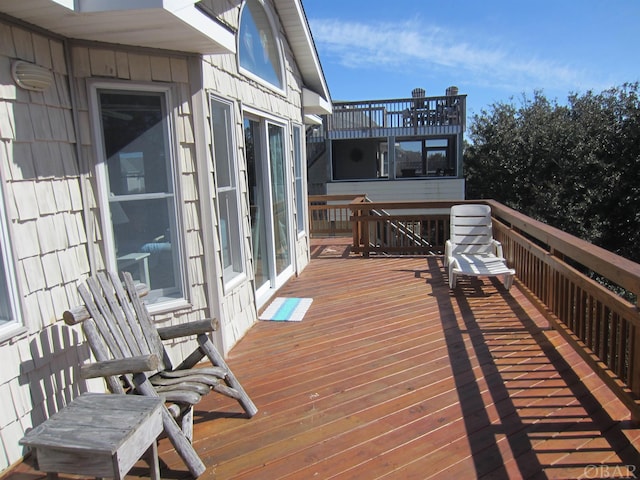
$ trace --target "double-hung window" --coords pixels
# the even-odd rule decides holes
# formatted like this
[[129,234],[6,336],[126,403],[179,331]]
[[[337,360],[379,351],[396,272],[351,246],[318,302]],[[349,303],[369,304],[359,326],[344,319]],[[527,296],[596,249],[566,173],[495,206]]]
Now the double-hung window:
[[144,87],[120,89],[107,85],[102,88],[97,84],[93,91],[94,108],[99,113],[96,136],[100,141],[98,151],[99,159],[97,171],[103,222],[105,254],[108,268],[130,272],[137,281],[147,284],[151,290],[147,300],[152,307],[158,305],[167,305],[185,297],[185,277],[181,251],[182,239],[179,226],[178,205],[175,191],[177,180],[175,155],[172,146],[169,88]]
[[212,137],[212,150],[215,170],[220,241],[221,245],[223,272],[223,279],[225,286],[244,273],[243,251],[238,182],[235,151],[233,137],[233,104],[211,97],[210,102]]

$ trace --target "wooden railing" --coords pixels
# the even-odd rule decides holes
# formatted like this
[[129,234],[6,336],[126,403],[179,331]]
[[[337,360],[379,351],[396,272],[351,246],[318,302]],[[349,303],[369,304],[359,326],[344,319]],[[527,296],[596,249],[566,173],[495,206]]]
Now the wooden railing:
[[[509,266],[516,269],[516,283],[553,325],[629,409],[634,421],[640,421],[640,314],[637,304],[640,292],[640,265],[528,217],[497,202],[482,201],[491,206],[494,219],[494,236],[501,242]],[[314,203],[325,202],[324,211],[315,206],[324,223],[311,224],[312,235],[316,225],[335,235],[347,235],[346,218],[353,238],[352,251],[367,256],[374,254],[441,254],[449,232],[449,210],[452,205],[463,202],[369,202],[364,195],[337,197],[314,197]],[[325,222],[333,216],[337,221],[332,228]],[[612,285],[626,294],[621,296],[612,289]]]
[[441,254],[444,250],[444,245],[449,236],[449,209],[455,202],[418,202],[414,201],[396,202],[368,202],[364,196],[350,204],[353,216],[352,229],[353,240],[352,251],[367,256],[374,254]]
[[[634,421],[640,421],[640,316],[637,305],[640,288],[640,265],[523,215],[496,202],[489,201],[494,217],[500,220],[494,222],[494,235],[502,242],[505,256],[517,273],[517,282],[553,325],[630,410]],[[636,303],[632,303],[602,284],[617,285]]]
[[352,202],[358,202],[365,199],[365,194],[354,195],[309,195],[309,202],[310,230],[312,236],[350,236],[352,231],[351,212],[351,206]]
[[327,130],[332,137],[331,132],[342,131],[377,131],[381,129],[393,129],[417,127],[460,125],[464,131],[466,114],[466,95],[449,95],[443,96],[370,101],[346,102],[334,102],[332,115],[327,116]]

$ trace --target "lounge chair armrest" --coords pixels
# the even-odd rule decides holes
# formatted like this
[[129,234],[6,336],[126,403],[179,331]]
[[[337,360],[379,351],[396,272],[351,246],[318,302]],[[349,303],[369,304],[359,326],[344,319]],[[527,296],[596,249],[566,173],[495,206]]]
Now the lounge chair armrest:
[[448,265],[450,269],[460,269],[460,265],[458,260],[454,255],[447,257],[447,265]]
[[451,241],[452,240],[446,240],[445,245],[444,259],[445,263],[445,267],[449,264],[450,258],[452,254],[453,249],[453,245]]
[[80,368],[81,377],[85,379],[91,378],[112,376],[158,370],[159,364],[159,358],[155,353],[123,359],[109,360],[83,365]]
[[451,240],[446,240],[445,245],[445,256],[447,257],[451,256],[452,251],[453,247]]
[[217,320],[213,319],[206,319],[191,322],[184,324],[158,328],[157,330],[162,340],[166,340],[201,334],[211,332],[217,330]]
[[494,239],[492,239],[492,244],[494,248],[495,255],[500,258],[504,258],[503,254],[502,243]]

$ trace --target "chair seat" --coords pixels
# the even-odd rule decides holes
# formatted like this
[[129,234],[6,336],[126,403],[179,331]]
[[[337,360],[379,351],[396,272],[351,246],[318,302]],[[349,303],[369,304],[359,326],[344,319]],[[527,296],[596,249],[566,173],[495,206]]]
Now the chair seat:
[[207,368],[198,368],[175,371],[162,371],[149,378],[157,393],[167,401],[187,405],[193,405],[199,402],[202,396],[207,394],[220,384],[225,375],[224,369],[216,367],[211,367]]
[[457,281],[457,276],[461,275],[472,276],[504,276],[504,287],[509,290],[513,282],[513,278],[515,274],[515,270],[508,267],[504,258],[498,257],[493,254],[456,254],[458,255],[448,257],[449,275],[449,283],[451,288],[455,288]]
[[456,262],[458,266],[454,266],[454,272],[474,276],[488,276],[505,274],[510,273],[516,273],[513,269],[508,268],[504,260],[492,254],[482,254],[478,255],[472,254],[462,254],[454,256]]

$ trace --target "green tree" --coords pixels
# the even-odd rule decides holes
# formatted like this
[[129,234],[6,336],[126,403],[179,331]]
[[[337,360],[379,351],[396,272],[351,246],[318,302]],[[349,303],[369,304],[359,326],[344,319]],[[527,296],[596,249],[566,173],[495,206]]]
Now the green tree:
[[640,261],[640,253],[636,246],[640,240],[640,108],[637,82],[597,93],[571,94],[565,106],[547,99],[542,92],[536,91],[531,99],[523,95],[519,103],[495,103],[470,120],[469,143],[465,151],[465,167],[467,186],[467,198],[493,198],[526,214],[636,261]]

